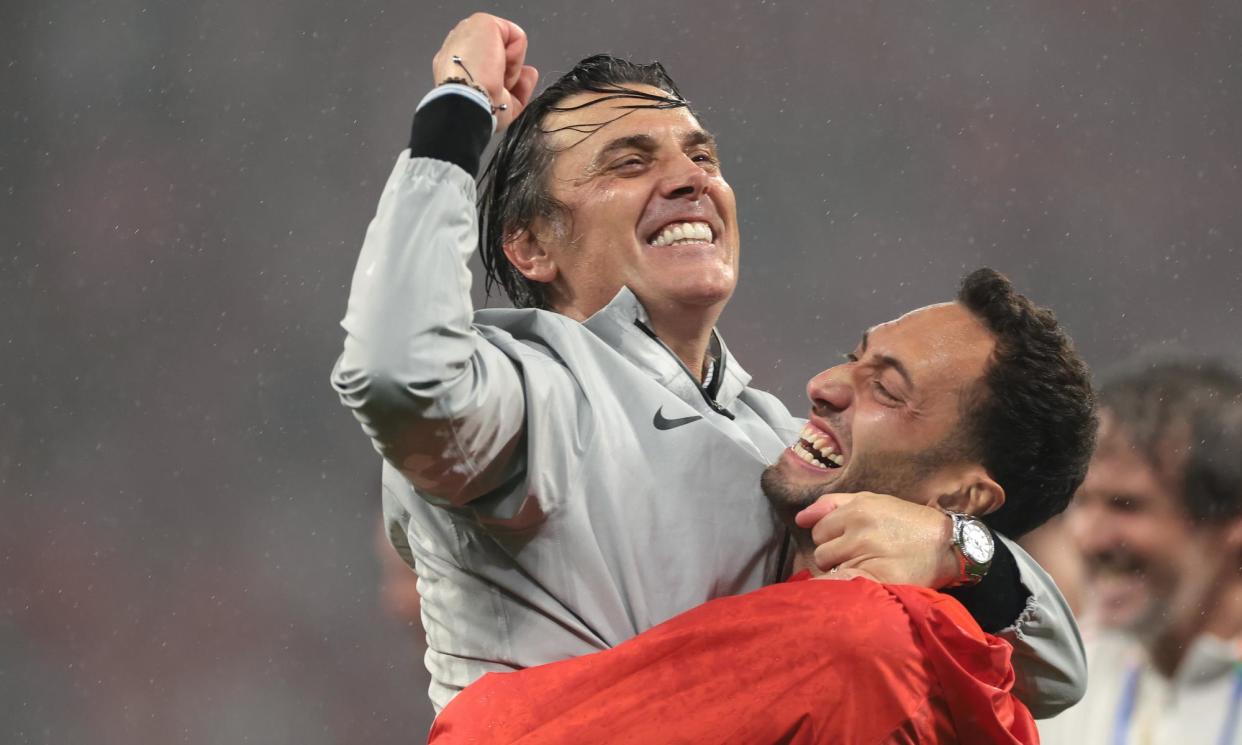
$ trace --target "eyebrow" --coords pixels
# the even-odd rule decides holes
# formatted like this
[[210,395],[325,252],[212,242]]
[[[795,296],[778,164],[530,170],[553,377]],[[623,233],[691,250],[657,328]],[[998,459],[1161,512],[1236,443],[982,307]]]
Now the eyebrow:
[[683,137],[682,144],[683,148],[687,148],[700,145],[706,145],[715,150],[717,146],[717,142],[715,136],[703,129],[697,129],[688,133]]
[[[902,361],[890,355],[884,354],[876,354],[875,359],[883,366],[892,368],[903,378],[908,386],[912,388],[916,387],[911,375]],[[869,340],[870,330],[866,330],[863,334],[860,347],[862,353],[866,353]]]
[[[618,152],[628,150],[636,150],[646,153],[655,152],[658,148],[658,144],[654,137],[647,134],[635,134],[616,138],[608,142],[600,151],[593,160],[592,165],[593,169],[600,167],[610,157]],[[710,133],[701,129],[696,129],[686,134],[682,139],[682,148],[688,148],[704,144],[716,150],[716,138]]]

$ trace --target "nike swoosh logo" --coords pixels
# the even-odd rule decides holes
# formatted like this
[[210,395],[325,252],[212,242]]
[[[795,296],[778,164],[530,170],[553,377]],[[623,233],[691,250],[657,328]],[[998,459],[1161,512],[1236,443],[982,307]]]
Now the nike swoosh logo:
[[662,406],[655,414],[653,421],[655,428],[659,430],[670,430],[693,422],[702,419],[702,415],[695,415],[687,417],[672,419],[665,418],[662,413]]

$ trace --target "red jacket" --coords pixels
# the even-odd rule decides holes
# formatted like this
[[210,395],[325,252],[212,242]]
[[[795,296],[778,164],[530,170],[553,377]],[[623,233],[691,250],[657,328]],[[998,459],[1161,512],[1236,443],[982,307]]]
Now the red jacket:
[[869,581],[805,581],[805,573],[785,583],[703,604],[607,651],[511,673],[486,675],[457,696],[439,715],[429,737],[434,745],[489,743],[744,743],[748,745],[822,743],[1038,743],[1037,731],[1028,710],[1010,693],[1014,679],[1008,643],[983,633],[960,604],[947,596],[923,588],[879,584]]

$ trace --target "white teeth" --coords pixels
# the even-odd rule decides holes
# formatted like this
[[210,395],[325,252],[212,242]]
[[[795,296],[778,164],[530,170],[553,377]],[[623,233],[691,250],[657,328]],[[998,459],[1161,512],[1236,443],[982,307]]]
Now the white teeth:
[[689,243],[712,242],[714,238],[710,225],[705,222],[683,222],[666,226],[651,242],[652,247],[663,247],[679,243]]
[[794,452],[801,458],[811,464],[823,467],[823,461],[827,461],[837,466],[842,466],[845,458],[838,452],[835,444],[829,437],[813,428],[808,423],[800,433],[800,438],[793,446]]
[[793,449],[793,453],[806,462],[819,468],[823,468],[822,464],[818,463],[814,456],[802,446],[800,441]]

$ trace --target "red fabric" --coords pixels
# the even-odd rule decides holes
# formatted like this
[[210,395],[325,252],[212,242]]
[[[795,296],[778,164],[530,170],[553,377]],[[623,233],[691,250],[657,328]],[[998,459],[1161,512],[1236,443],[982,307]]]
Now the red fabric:
[[958,742],[967,744],[1038,743],[1031,714],[1010,693],[1013,682],[1009,644],[983,633],[956,600],[922,588],[882,585],[858,578],[851,581],[792,581],[743,595],[715,600],[678,616],[611,650],[513,673],[486,675],[461,693],[438,716],[429,739],[435,745],[490,743],[735,743],[761,744]]

